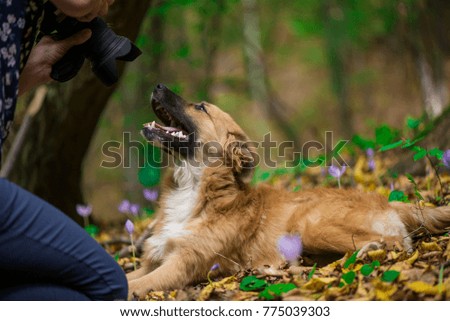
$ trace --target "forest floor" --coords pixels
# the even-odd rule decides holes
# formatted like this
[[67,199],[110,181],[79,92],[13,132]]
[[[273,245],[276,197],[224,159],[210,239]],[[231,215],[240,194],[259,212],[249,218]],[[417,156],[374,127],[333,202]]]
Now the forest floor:
[[[282,265],[241,271],[237,274],[208,280],[205,275],[205,282],[184,288],[171,291],[153,291],[148,293],[146,300],[450,300],[450,237],[448,233],[440,235],[431,235],[423,228],[412,235],[414,242],[413,249],[408,251],[399,246],[394,249],[383,249],[371,251],[357,259],[357,252],[349,253],[334,262],[320,266],[307,257],[301,257],[297,266]],[[342,188],[355,188],[380,193],[389,197],[393,189],[403,192],[410,202],[414,202],[419,206],[437,206],[448,205],[450,201],[450,176],[448,172],[440,174],[438,181],[435,170],[427,169],[427,176],[409,177],[400,175],[392,177],[384,176],[379,173],[386,164],[384,160],[376,159],[378,170],[368,170],[365,157],[360,157],[346,172],[342,179]],[[321,186],[337,188],[335,179],[320,169],[310,169],[297,176],[281,171],[257,173],[263,181],[292,190]],[[119,242],[111,242],[119,233],[122,240],[127,236],[122,232],[109,231],[100,234],[97,239],[112,254],[118,253],[125,246]],[[127,273],[133,269],[133,261],[138,267],[140,262],[139,258],[134,259],[128,254],[120,258],[116,255],[117,260]],[[146,218],[135,222],[137,238],[153,218]]]

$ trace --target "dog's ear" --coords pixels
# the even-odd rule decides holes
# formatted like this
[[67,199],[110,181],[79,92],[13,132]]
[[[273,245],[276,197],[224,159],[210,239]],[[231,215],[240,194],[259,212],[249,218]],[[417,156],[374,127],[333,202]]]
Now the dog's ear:
[[236,177],[244,183],[249,183],[252,179],[254,168],[257,162],[257,158],[256,149],[251,143],[236,139],[235,135],[229,134],[227,141],[225,145],[225,159],[226,165],[232,167],[234,173]]

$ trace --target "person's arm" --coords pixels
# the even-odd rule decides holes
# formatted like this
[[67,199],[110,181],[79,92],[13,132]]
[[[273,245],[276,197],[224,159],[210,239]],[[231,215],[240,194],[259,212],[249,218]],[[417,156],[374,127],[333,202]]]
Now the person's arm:
[[88,22],[98,16],[103,16],[107,14],[109,6],[115,1],[113,0],[50,0],[54,5],[66,15],[72,17],[79,19],[77,20]]
[[33,48],[26,64],[19,78],[19,96],[37,86],[47,83],[51,81],[50,73],[53,65],[57,62],[66,54],[68,50],[74,46],[79,45],[85,42],[90,38],[92,33],[90,29],[85,29],[64,40],[57,41],[48,36],[43,37],[39,43]]

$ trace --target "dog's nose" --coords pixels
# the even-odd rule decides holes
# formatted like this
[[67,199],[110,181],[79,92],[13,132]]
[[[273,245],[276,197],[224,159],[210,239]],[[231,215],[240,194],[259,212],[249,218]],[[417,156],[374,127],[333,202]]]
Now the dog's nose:
[[166,89],[166,86],[164,84],[160,83],[158,85],[157,83],[156,90],[162,90]]

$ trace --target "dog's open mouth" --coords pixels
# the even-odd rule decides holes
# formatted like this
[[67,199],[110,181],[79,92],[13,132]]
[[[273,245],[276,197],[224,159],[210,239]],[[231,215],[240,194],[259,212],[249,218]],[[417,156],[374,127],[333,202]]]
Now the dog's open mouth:
[[[163,124],[160,124],[154,121],[144,124],[144,128],[146,129],[146,132],[150,132],[155,135],[161,140],[178,141],[182,142],[183,141],[188,142],[189,138],[188,137],[190,133],[184,127],[181,123],[172,115],[157,101],[153,99],[152,102],[152,106],[157,117],[161,120]],[[146,137],[151,140],[155,137],[150,137],[146,136]]]
[[169,90],[163,85],[158,85],[153,92],[151,102],[154,113],[159,118],[159,122],[153,121],[147,123],[143,125],[142,134],[147,140],[160,147],[165,151],[169,153],[176,152],[186,157],[190,157],[195,152],[196,141],[194,136],[196,127],[190,118],[186,113],[185,109],[188,104],[185,100]]

